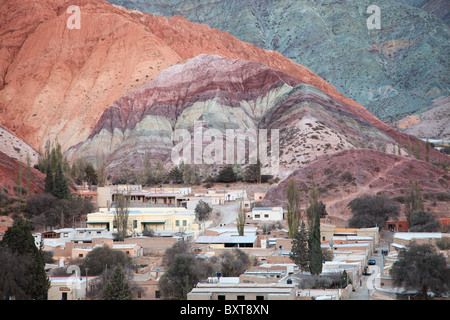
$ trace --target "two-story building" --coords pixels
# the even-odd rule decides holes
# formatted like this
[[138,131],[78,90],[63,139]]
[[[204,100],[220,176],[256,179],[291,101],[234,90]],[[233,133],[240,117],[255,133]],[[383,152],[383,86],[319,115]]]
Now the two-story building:
[[[145,230],[162,231],[166,230],[185,231],[191,231],[197,234],[210,224],[209,222],[199,223],[196,219],[196,215],[194,210],[189,210],[182,207],[145,207],[141,208],[128,208],[128,214],[129,234],[142,234]],[[116,209],[112,208],[101,208],[98,212],[87,215],[87,227],[105,228],[116,233],[117,227],[115,223]]]

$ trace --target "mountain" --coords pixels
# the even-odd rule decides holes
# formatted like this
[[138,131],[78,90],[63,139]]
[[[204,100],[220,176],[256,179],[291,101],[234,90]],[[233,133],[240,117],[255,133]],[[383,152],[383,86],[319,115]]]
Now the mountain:
[[[0,151],[0,193],[2,193],[9,197],[17,198],[17,183],[19,181],[20,171],[22,175],[21,184],[25,191],[27,188],[28,179],[27,168],[22,162],[15,159]],[[30,194],[41,193],[45,190],[45,175],[31,166],[30,173],[30,177],[29,181],[30,185]]]
[[[0,3],[0,124],[36,150],[43,150],[47,141],[53,142],[58,141],[64,150],[87,139],[104,111],[127,93],[140,88],[166,68],[201,54],[218,54],[226,57],[261,62],[314,86],[357,107],[362,107],[344,96],[328,83],[305,67],[295,63],[278,52],[263,50],[244,42],[225,32],[213,29],[206,25],[193,23],[181,17],[168,18],[124,9],[102,0],[46,0],[37,2],[32,0],[17,1],[5,0]],[[72,4],[80,8],[80,29],[71,29],[67,26],[73,15],[73,11],[67,11]]]
[[315,185],[320,193],[320,197],[326,204],[328,215],[346,220],[351,216],[351,212],[347,205],[351,200],[364,195],[384,195],[403,203],[403,198],[411,188],[412,182],[417,181],[420,187],[425,200],[425,207],[431,210],[440,217],[447,217],[450,210],[449,194],[450,182],[450,176],[443,170],[423,161],[412,158],[404,157],[375,150],[361,149],[355,149],[338,152],[332,155],[324,155],[306,166],[295,171],[285,180],[275,187],[270,189],[265,196],[264,205],[273,206],[287,206],[286,193],[287,183],[292,177],[301,189],[302,205],[303,210],[308,204],[308,199],[306,194],[311,186]]
[[[284,178],[297,168],[302,167],[324,154],[362,147],[384,150],[389,153],[397,153],[399,143],[403,146],[401,153],[406,154],[407,138],[415,145],[416,141],[424,153],[425,149],[423,142],[394,130],[377,119],[368,111],[324,92],[316,87],[259,62],[203,54],[162,71],[159,76],[142,87],[123,96],[104,112],[88,139],[70,149],[67,154],[71,158],[84,157],[94,162],[99,153],[108,155],[110,174],[116,177],[125,162],[137,170],[142,169],[146,152],[150,154],[153,162],[159,161],[173,167],[171,152],[176,144],[172,138],[177,129],[186,129],[192,134],[196,121],[203,121],[204,130],[216,129],[225,137],[228,129],[256,130],[260,129],[279,130],[280,169],[276,176]],[[446,161],[448,157],[432,149],[430,155],[432,161]],[[221,141],[221,151],[226,155],[226,144]],[[201,145],[207,147],[207,142]]]
[[[407,116],[419,117],[422,113],[431,109],[435,100],[449,95],[449,80],[448,55],[450,51],[449,2],[444,0],[380,0],[375,3],[369,0],[354,1],[260,0],[232,1],[194,0],[110,0],[110,2],[129,8],[164,16],[180,15],[191,21],[208,24],[213,28],[227,31],[240,39],[264,49],[279,51],[283,55],[308,68],[334,86],[337,90],[365,107],[380,119],[393,124]],[[366,8],[375,4],[381,9],[381,30],[367,30],[367,20],[371,15]],[[421,132],[430,138],[442,138],[436,130]],[[442,119],[432,118],[433,123]]]
[[6,155],[25,164],[27,163],[27,158],[29,159],[31,166],[33,166],[38,163],[39,153],[29,145],[15,136],[10,132],[1,126],[0,127],[0,151]]

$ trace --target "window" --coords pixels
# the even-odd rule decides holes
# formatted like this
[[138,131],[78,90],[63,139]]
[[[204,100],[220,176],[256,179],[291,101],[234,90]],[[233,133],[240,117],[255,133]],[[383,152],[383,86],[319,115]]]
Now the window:
[[256,300],[264,300],[264,296],[256,296]]
[[264,216],[265,218],[269,218],[269,214],[265,214]]
[[260,214],[255,214],[255,218],[257,219],[260,218]]
[[176,220],[176,226],[180,226],[179,220]]
[[155,293],[155,298],[160,298],[160,291],[156,290]]
[[137,228],[137,220],[134,220],[134,228]]
[[183,220],[183,226],[187,226],[187,220]]
[[224,295],[218,295],[218,300],[226,300],[226,296]]
[[245,296],[243,295],[238,295],[237,298],[237,300],[245,300]]
[[83,254],[79,254],[79,256],[78,254],[79,258],[83,258]]

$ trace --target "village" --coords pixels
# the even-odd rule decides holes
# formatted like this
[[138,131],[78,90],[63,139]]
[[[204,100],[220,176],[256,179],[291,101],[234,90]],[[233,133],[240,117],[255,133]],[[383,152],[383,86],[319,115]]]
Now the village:
[[[136,267],[131,280],[139,290],[134,291],[133,300],[165,300],[158,283],[166,271],[163,258],[166,251],[181,241],[191,244],[195,253],[204,257],[213,257],[238,248],[252,258],[252,265],[238,276],[230,277],[222,276],[220,269],[213,276],[198,282],[186,296],[186,300],[392,300],[407,295],[406,290],[394,286],[389,271],[398,256],[398,251],[413,242],[434,244],[438,240],[449,237],[444,233],[415,233],[402,229],[401,222],[388,222],[384,228],[351,228],[334,225],[328,217],[322,218],[320,225],[321,247],[332,254],[323,263],[322,276],[346,273],[346,285],[339,288],[312,288],[305,285],[301,271],[291,258],[292,241],[289,237],[286,222],[286,213],[282,207],[267,207],[260,205],[266,193],[253,190],[248,193],[245,188],[159,187],[145,188],[141,185],[110,185],[92,190],[81,186],[77,193],[95,203],[98,210],[87,215],[86,220],[71,228],[55,229],[33,234],[36,246],[52,253],[55,264],[46,264],[46,272],[51,283],[48,295],[48,300],[80,300],[89,299],[89,292],[95,290],[98,276],[80,273],[80,269],[70,264],[83,259],[95,248],[107,246],[113,250],[122,252],[131,259]],[[130,233],[121,241],[115,241],[115,206],[118,195],[126,194]],[[195,207],[202,201],[212,208],[210,219],[200,222],[196,217]],[[239,207],[245,211],[245,225],[241,236],[238,231],[237,219]],[[62,268],[68,271],[64,274],[52,272]]]

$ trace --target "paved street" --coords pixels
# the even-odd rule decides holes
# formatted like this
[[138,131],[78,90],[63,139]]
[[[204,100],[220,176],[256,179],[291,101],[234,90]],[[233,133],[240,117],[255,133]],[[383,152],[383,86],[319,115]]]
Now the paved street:
[[368,270],[371,275],[363,276],[365,275],[361,275],[362,285],[358,285],[356,289],[352,293],[349,300],[375,300],[373,299],[381,300],[391,300],[396,298],[395,294],[391,293],[376,286],[376,279],[380,271],[384,264],[383,254],[382,256],[381,251],[383,249],[388,249],[389,245],[392,241],[393,233],[389,231],[383,230],[380,234],[380,241],[376,249],[376,251],[371,258],[374,258],[377,264],[368,266]]
[[214,211],[220,211],[221,215],[221,221],[218,223],[224,224],[228,224],[236,220],[239,206],[239,202],[237,201],[231,201],[233,202],[228,202],[222,205],[220,205],[214,206]]

